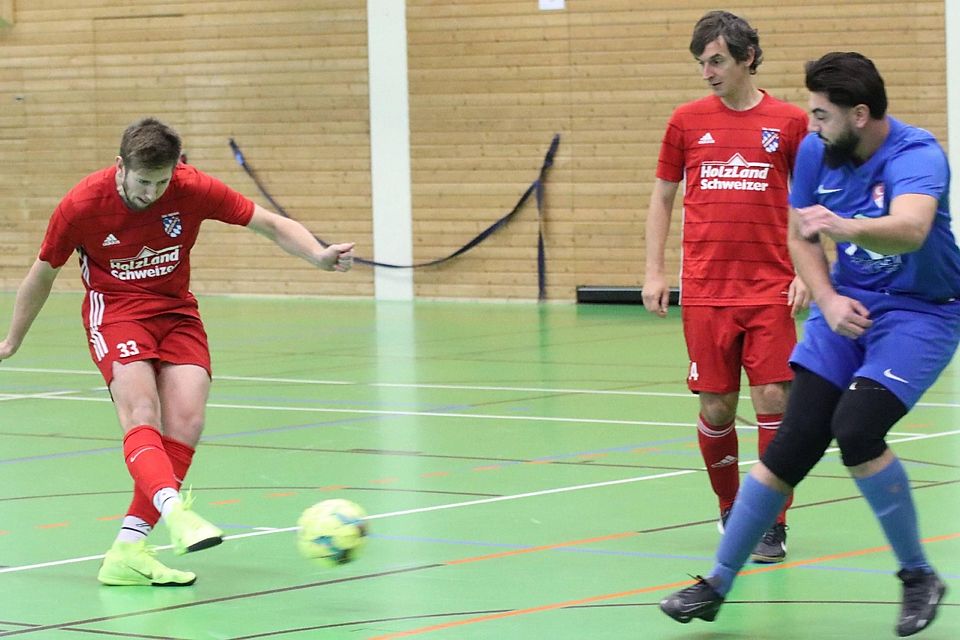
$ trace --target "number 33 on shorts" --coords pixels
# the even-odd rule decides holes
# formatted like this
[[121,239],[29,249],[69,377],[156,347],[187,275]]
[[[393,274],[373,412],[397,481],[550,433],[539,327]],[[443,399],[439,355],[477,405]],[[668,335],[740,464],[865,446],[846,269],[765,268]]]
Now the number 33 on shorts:
[[116,346],[122,358],[138,355],[140,351],[136,341],[134,340],[130,340],[118,343]]

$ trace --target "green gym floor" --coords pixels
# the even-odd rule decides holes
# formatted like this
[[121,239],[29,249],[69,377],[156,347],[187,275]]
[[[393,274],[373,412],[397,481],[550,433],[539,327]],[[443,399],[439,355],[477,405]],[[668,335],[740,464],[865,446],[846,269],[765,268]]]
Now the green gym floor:
[[[108,395],[87,353],[80,323],[80,293],[53,295],[18,355],[0,365],[0,637],[217,639],[270,638],[589,640],[613,639],[769,640],[892,638],[900,597],[894,562],[877,525],[832,450],[799,489],[790,516],[788,563],[766,567],[750,565],[714,623],[676,624],[657,610],[658,599],[709,569],[718,538],[715,503],[696,447],[696,399],[684,389],[686,363],[677,308],[666,321],[647,315],[641,307],[205,297],[201,300],[216,368],[204,438],[188,480],[196,497],[195,509],[228,532],[224,545],[195,554],[172,556],[163,524],[151,536],[162,562],[198,573],[196,585],[183,588],[103,587],[95,579],[99,560],[114,538],[132,486],[119,450],[120,434]],[[935,624],[919,638],[960,639],[960,402],[956,363],[888,438],[910,473],[928,554],[952,588]],[[332,496],[357,501],[370,513],[371,536],[358,561],[335,569],[321,569],[296,555],[294,526],[303,508]],[[752,406],[741,400],[741,471],[757,458]],[[2,294],[0,330],[4,331],[14,295]]]

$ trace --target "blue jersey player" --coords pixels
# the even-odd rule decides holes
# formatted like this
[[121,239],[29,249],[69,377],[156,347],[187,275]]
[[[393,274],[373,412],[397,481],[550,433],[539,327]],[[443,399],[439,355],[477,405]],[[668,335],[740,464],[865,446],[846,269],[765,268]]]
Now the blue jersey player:
[[[795,486],[805,477],[836,438],[842,460],[879,521],[898,562],[903,597],[896,633],[903,638],[929,626],[947,589],[928,562],[921,544],[915,509],[905,469],[884,441],[888,431],[902,418],[949,363],[960,341],[960,254],[951,230],[948,206],[949,168],[945,154],[931,134],[886,115],[887,99],[883,81],[872,61],[857,53],[831,53],[806,65],[806,85],[810,93],[810,131],[798,151],[791,194],[790,253],[815,302],[804,328],[804,338],[790,357],[796,377],[780,431],[741,487],[717,551],[717,562],[710,575],[662,600],[660,607],[667,615],[685,624],[695,617],[712,622],[755,543],[774,520]],[[820,239],[824,235],[836,242],[837,258],[831,273]]]

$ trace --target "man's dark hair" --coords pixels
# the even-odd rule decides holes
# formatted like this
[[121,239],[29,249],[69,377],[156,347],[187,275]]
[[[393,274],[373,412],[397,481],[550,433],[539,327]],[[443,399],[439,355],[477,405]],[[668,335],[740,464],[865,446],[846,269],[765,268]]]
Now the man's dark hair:
[[148,117],[140,120],[127,127],[122,136],[120,145],[119,156],[123,159],[124,165],[132,169],[145,169],[152,170],[175,166],[180,161],[182,144],[177,132],[157,119]]
[[872,118],[879,119],[885,115],[888,104],[884,82],[873,62],[861,54],[854,52],[831,52],[814,61],[807,62],[805,66],[807,89],[811,92],[825,94],[830,102],[838,106],[849,108],[862,104],[868,107]]
[[758,32],[745,20],[729,12],[716,10],[705,14],[695,25],[689,49],[694,56],[699,58],[708,44],[722,36],[733,58],[738,62],[745,62],[749,57],[752,48],[754,56],[753,60],[749,67],[749,72],[754,75],[762,61],[762,50],[759,44]]

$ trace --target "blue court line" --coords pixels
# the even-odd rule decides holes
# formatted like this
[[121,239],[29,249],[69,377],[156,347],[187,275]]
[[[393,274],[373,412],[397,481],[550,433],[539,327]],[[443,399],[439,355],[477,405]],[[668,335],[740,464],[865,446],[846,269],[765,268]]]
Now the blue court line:
[[[201,437],[201,443],[264,434],[299,430],[320,427],[327,427],[340,426],[346,424],[384,419],[384,416],[361,416],[320,422],[281,426],[262,429],[228,433],[209,436],[205,435]],[[7,459],[0,459],[0,465],[49,460],[99,454],[120,451],[123,446],[119,446],[80,450],[76,451],[46,454]],[[448,408],[439,408],[438,411],[448,411]],[[117,434],[119,441],[121,435]]]
[[115,447],[111,447],[50,454],[45,454],[15,458],[0,460],[0,465],[14,464],[19,463],[37,461],[43,461],[97,454],[121,451],[120,445]]
[[[406,416],[375,415],[377,416],[363,416],[344,418],[327,421],[289,425],[214,435],[210,436],[204,435],[201,439],[201,443],[206,442],[272,433],[280,433],[318,427],[328,427],[367,422],[381,421],[385,419],[400,418],[405,418]],[[435,407],[429,410],[438,412],[461,411],[470,408],[457,405]]]
[[[321,422],[314,422],[203,436],[200,443],[211,442],[274,433],[280,433],[320,427],[332,427],[374,421],[381,421],[391,416],[357,416]],[[690,437],[675,438],[622,445],[600,449],[544,456],[532,459],[532,462],[545,462],[565,460],[590,455],[627,452],[637,448],[686,443],[691,441]],[[38,455],[7,459],[0,459],[0,465],[50,460],[88,455],[95,455],[122,450],[120,446]],[[450,405],[431,408],[436,412],[462,411],[473,408],[469,405]],[[498,466],[526,464],[526,460],[491,463]],[[671,451],[675,455],[680,454],[693,455],[694,451]],[[649,452],[653,453],[669,453],[667,452]]]
[[[330,397],[300,397],[265,395],[250,395],[238,393],[225,394],[221,393],[209,399],[208,404],[230,404],[241,401],[247,404],[273,404],[290,405],[296,403],[311,404],[322,403],[331,407],[354,409],[380,409],[384,403],[375,401],[368,402]],[[470,405],[456,404],[444,405],[437,407],[423,408],[422,402],[402,402],[391,401],[389,405],[392,410],[439,412],[466,411],[476,407]]]

